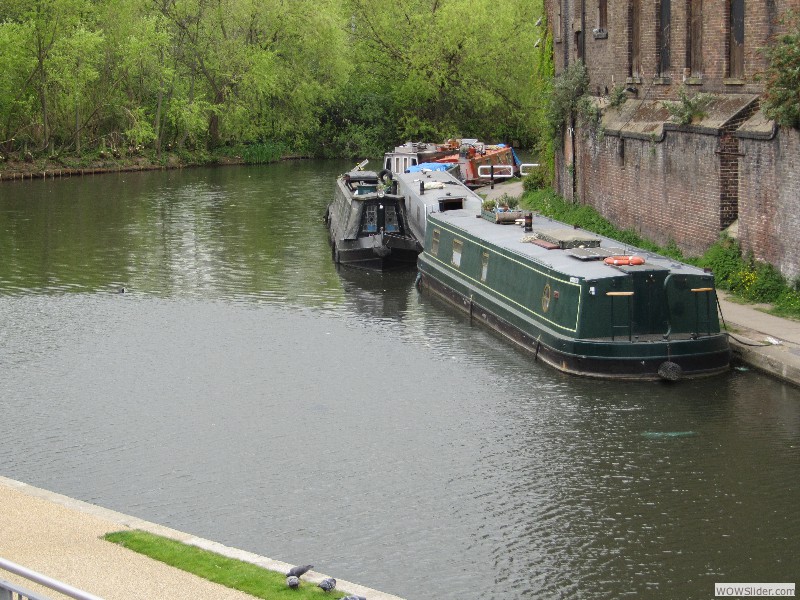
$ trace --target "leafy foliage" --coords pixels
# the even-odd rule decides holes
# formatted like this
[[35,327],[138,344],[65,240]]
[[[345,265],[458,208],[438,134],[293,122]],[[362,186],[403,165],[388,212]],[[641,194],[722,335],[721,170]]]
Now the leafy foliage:
[[541,61],[549,59],[531,42],[546,31],[534,24],[543,11],[542,0],[525,0],[497,5],[491,0],[410,0],[401,4],[373,0],[293,0],[289,3],[246,0],[6,0],[0,4],[0,144],[5,154],[30,148],[36,152],[60,155],[90,148],[107,148],[114,153],[145,144],[154,150],[216,148],[239,144],[281,143],[294,152],[339,156],[375,155],[406,139],[440,140],[451,137],[474,137],[532,147],[541,129],[537,109],[543,101]]
[[769,118],[773,119],[782,126],[800,128],[800,12],[790,11],[785,16],[783,20],[789,31],[778,39],[776,44],[767,48],[765,52],[769,63],[766,73],[765,86],[764,112]]
[[562,73],[555,77],[552,91],[550,95],[547,113],[547,121],[550,137],[554,140],[560,140],[565,130],[578,112],[582,101],[588,92],[589,80],[587,69],[582,61],[576,61],[568,66]]
[[694,120],[698,120],[707,116],[707,110],[714,98],[713,94],[705,93],[698,93],[691,96],[684,85],[678,91],[679,101],[666,101],[662,103],[673,119],[680,125],[690,125]]
[[619,108],[627,101],[628,97],[626,90],[624,85],[615,85],[610,92],[609,97],[609,106],[613,108]]

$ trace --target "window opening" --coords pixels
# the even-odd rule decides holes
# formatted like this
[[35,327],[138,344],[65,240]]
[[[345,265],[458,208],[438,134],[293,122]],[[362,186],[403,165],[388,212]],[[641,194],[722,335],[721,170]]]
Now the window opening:
[[630,7],[630,64],[629,68],[631,76],[637,78],[641,76],[641,41],[640,32],[641,10],[641,0],[632,0]]
[[365,207],[366,213],[366,217],[364,223],[364,231],[368,233],[372,233],[377,232],[377,206],[373,205]]
[[598,0],[598,29],[603,30],[607,30],[607,0]]
[[671,0],[661,0],[660,21],[660,31],[659,29],[660,41],[659,72],[663,75],[668,74],[670,67],[670,54],[671,20]]
[[489,256],[490,256],[488,252],[483,252],[482,257],[482,264],[480,281],[485,282],[488,274]]
[[396,207],[391,205],[386,207],[385,212],[385,232],[399,232],[399,225],[397,216]]
[[437,257],[439,250],[440,234],[440,230],[433,230],[432,235],[431,254]]
[[702,43],[703,23],[702,15],[703,7],[703,0],[692,0],[688,5],[690,14],[689,19],[690,26],[689,37],[689,56],[688,65],[693,76],[701,76],[703,69]]
[[743,78],[744,72],[744,0],[730,0],[730,34],[729,76],[732,78]]
[[452,247],[452,264],[456,266],[456,267],[460,267],[461,263],[463,244],[462,240],[454,240]]
[[563,0],[558,0],[557,4],[556,25],[555,23],[556,29],[554,33],[554,41],[561,41],[563,29],[562,12],[562,4]]

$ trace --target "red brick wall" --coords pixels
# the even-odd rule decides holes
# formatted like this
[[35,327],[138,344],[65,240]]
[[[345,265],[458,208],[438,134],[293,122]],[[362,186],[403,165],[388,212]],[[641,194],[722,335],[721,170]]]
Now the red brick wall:
[[791,283],[800,276],[800,131],[780,129],[774,139],[767,141],[744,138],[740,139],[740,150],[743,155],[740,161],[739,237],[743,250],[753,252],[755,258],[773,264]]
[[[800,277],[800,134],[796,130],[782,131],[770,141],[732,135],[739,123],[735,121],[714,135],[685,131],[668,131],[662,141],[606,136],[599,140],[575,133],[574,170],[570,168],[573,152],[568,142],[556,154],[556,190],[566,198],[592,205],[619,227],[632,229],[663,246],[673,240],[686,255],[700,255],[718,239],[720,230],[738,216],[740,238],[745,251],[752,250],[756,258],[775,264],[789,280]],[[660,0],[641,0],[641,79],[630,79],[630,0],[608,0],[608,38],[595,38],[597,1],[593,0],[544,0],[551,27],[555,25],[556,5],[563,5],[563,32],[555,36],[554,55],[557,74],[577,58],[575,31],[581,28],[581,8],[585,7],[585,60],[590,76],[590,93],[603,95],[616,84],[637,87],[639,99],[675,98],[689,73],[688,20],[690,0],[671,0],[671,62],[667,78],[658,73]],[[700,77],[690,79],[692,92],[759,94],[764,90],[757,77],[767,66],[761,49],[783,30],[777,20],[790,9],[800,10],[800,0],[745,0],[744,78],[732,82],[729,75],[730,0],[703,0],[703,69]]]
[[[596,39],[593,29],[597,26],[597,0],[545,0],[545,6],[551,27],[556,27],[555,17],[559,3],[562,7],[565,35],[555,36],[554,50],[557,73],[564,69],[565,63],[577,60],[575,33],[582,28],[581,14],[584,10],[585,61],[590,74],[592,94],[603,94],[615,85],[636,85],[639,89],[639,97],[653,99],[674,98],[688,76],[689,59],[687,49],[689,34],[688,16],[690,0],[671,0],[670,68],[666,74],[658,73],[661,0],[641,0],[641,50],[642,80],[629,80],[630,7],[633,0],[608,0],[608,20],[607,37]],[[701,78],[690,80],[693,92],[738,93],[762,93],[763,87],[756,77],[765,70],[766,62],[761,50],[782,28],[778,19],[790,9],[800,10],[800,0],[746,0],[745,5],[744,79],[734,82],[728,78],[729,13],[730,0],[703,0],[703,72]]]
[[620,228],[634,230],[643,237],[665,246],[673,240],[686,255],[700,255],[718,239],[720,215],[719,162],[717,154],[719,138],[705,134],[669,131],[663,141],[606,136],[599,141],[579,134],[578,194],[580,201],[591,205]]

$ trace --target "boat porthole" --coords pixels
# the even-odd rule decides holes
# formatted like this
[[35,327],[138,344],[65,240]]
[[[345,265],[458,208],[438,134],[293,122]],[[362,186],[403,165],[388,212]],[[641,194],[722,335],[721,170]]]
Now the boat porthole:
[[551,287],[549,283],[544,286],[542,297],[542,308],[544,312],[547,312],[549,308],[551,297]]

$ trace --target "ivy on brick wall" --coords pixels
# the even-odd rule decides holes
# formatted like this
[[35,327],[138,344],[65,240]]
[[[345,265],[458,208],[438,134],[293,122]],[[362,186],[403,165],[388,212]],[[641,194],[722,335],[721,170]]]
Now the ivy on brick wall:
[[589,78],[587,70],[582,60],[571,64],[561,73],[555,77],[546,115],[551,137],[556,144],[560,144],[564,132],[580,109],[582,99],[586,96],[589,84]]
[[784,17],[782,21],[787,27],[788,31],[777,40],[775,44],[764,50],[768,61],[768,67],[765,74],[765,92],[764,111],[766,115],[782,126],[800,129],[800,13],[791,10]]

